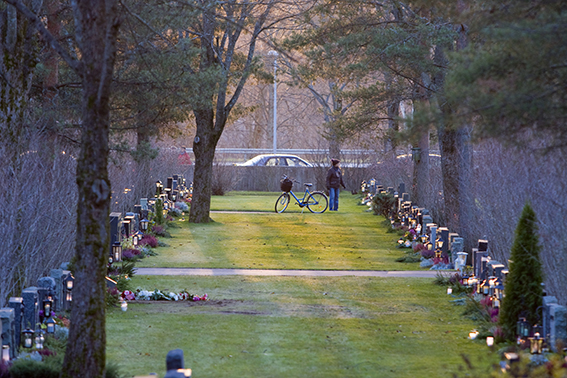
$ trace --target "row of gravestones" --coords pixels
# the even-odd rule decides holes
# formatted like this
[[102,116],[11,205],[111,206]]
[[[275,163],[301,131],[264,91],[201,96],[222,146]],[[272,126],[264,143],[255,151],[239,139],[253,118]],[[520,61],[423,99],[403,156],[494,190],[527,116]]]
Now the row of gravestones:
[[42,277],[38,279],[37,286],[29,287],[23,290],[20,297],[11,297],[8,302],[8,307],[0,308],[2,346],[3,344],[3,359],[7,359],[4,353],[6,349],[10,360],[17,356],[22,340],[22,331],[27,330],[36,331],[40,321],[40,311],[44,310],[43,303],[50,298],[51,306],[50,311],[59,312],[69,310],[71,305],[72,297],[73,278],[70,271],[67,270],[67,263],[63,263],[60,269],[52,269],[49,277]]
[[[451,233],[447,227],[438,227],[434,222],[427,209],[412,206],[409,193],[405,193],[405,184],[400,182],[397,193],[393,187],[384,188],[373,179],[368,184],[371,193],[384,191],[392,195],[396,199],[393,211],[398,212],[404,209],[408,211],[414,210],[415,218],[423,231],[429,233],[429,242],[434,245],[438,233],[445,242],[442,247],[442,254],[451,251],[451,261],[457,269],[462,271],[467,264],[468,253],[464,251],[464,239],[456,233]],[[559,345],[567,343],[567,307],[558,304],[556,296],[544,296],[542,310],[542,332],[548,343],[555,352]],[[488,241],[479,239],[477,248],[473,248],[471,252],[472,274],[480,281],[493,277],[504,283],[507,272],[503,263],[491,259],[488,249]]]

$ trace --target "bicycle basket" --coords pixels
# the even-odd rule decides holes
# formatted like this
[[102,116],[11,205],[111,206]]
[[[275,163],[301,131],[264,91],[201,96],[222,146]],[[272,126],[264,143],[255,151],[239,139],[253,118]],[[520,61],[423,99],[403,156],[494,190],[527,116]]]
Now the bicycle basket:
[[286,178],[280,181],[280,187],[283,192],[290,192],[292,188],[293,184],[292,180],[288,179],[290,178]]

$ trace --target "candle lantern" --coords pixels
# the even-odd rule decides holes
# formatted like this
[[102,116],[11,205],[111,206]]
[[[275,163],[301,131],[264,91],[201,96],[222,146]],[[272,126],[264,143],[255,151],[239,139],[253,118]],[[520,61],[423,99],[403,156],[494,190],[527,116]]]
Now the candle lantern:
[[112,248],[112,254],[114,262],[118,262],[122,261],[122,247],[120,243],[121,242],[114,242]]
[[518,322],[517,323],[517,335],[518,337],[523,339],[529,336],[529,324],[525,318],[521,317],[520,317]]
[[450,295],[452,294],[452,289],[453,288],[449,287],[447,289],[447,294]]
[[492,336],[488,336],[486,339],[486,343],[488,347],[492,347],[494,344],[494,337]]
[[35,348],[40,350],[43,349],[44,339],[45,341],[43,334],[41,330],[38,330],[35,337]]
[[479,332],[476,330],[471,330],[473,331],[469,332],[469,339],[474,340],[478,336]]
[[66,289],[70,291],[73,289],[74,285],[74,278],[70,273],[65,279],[65,285]]
[[127,312],[128,305],[129,304],[125,301],[122,301],[121,304],[121,310],[125,312],[126,310]]
[[5,363],[10,361],[10,349],[9,345],[3,345],[2,348],[2,361],[5,362]]
[[147,219],[144,219],[140,221],[140,226],[143,233],[144,231],[144,233],[148,230],[148,226],[149,222]]
[[51,317],[51,312],[53,303],[49,296],[48,298],[44,299],[43,302],[43,309],[44,317],[47,318]]
[[47,333],[52,334],[55,332],[55,327],[56,323],[52,316],[46,320],[47,332]]
[[541,338],[539,333],[535,333],[533,337],[529,337],[530,343],[530,353],[533,354],[541,354],[542,352],[543,338]]
[[32,348],[33,344],[33,339],[34,331],[30,329],[24,329],[26,330],[22,331],[23,335],[23,344],[24,348]]

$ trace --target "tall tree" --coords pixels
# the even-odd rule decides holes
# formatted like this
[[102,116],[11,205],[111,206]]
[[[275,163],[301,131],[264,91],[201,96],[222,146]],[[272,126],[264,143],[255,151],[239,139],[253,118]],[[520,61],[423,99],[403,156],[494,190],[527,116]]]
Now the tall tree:
[[72,5],[75,24],[75,42],[80,54],[78,59],[74,58],[45,27],[39,17],[19,0],[3,0],[13,6],[31,22],[41,35],[80,77],[82,86],[81,133],[81,149],[77,164],[76,177],[79,195],[77,210],[77,222],[75,272],[77,284],[74,291],[69,338],[61,377],[104,377],[106,340],[105,327],[105,297],[106,289],[105,278],[109,240],[110,184],[107,173],[110,116],[109,118],[109,103],[120,14],[117,0],[75,0]]
[[210,203],[212,191],[211,180],[215,149],[225,127],[229,116],[236,104],[248,79],[258,65],[257,61],[254,57],[256,46],[269,15],[277,3],[276,0],[253,2],[233,0],[213,3],[203,0],[197,0],[194,8],[200,11],[199,22],[192,25],[190,32],[195,38],[194,42],[200,50],[198,59],[186,65],[185,69],[196,78],[200,79],[200,98],[192,104],[196,125],[196,133],[193,144],[193,151],[195,155],[195,162],[193,200],[188,221],[195,223],[205,223],[210,221]]
[[562,1],[533,2],[529,1],[490,1],[473,8],[462,16],[468,19],[477,38],[461,54],[453,57],[454,63],[448,78],[448,98],[463,118],[474,119],[476,136],[480,138],[495,137],[507,144],[528,145],[545,151],[567,148],[567,95],[565,89],[567,82],[567,5]]
[[543,278],[541,261],[539,257],[540,247],[538,233],[538,222],[534,211],[528,202],[523,209],[516,229],[514,242],[511,250],[509,272],[505,285],[506,295],[502,302],[501,312],[499,318],[499,322],[502,326],[507,338],[513,340],[516,332],[516,324],[520,316],[525,318],[533,325],[538,323],[541,319],[538,310],[542,303],[542,286]]

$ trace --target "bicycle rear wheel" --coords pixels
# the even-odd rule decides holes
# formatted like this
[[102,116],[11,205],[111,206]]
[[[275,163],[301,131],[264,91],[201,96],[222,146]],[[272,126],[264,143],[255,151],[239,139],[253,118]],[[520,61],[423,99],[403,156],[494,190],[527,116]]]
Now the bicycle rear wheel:
[[322,192],[317,191],[310,194],[307,201],[307,206],[309,210],[313,213],[321,213],[325,212],[328,206],[328,199],[326,195]]
[[280,213],[281,213],[286,210],[288,206],[290,201],[290,197],[289,193],[288,193],[283,192],[277,200],[275,206],[275,212]]

